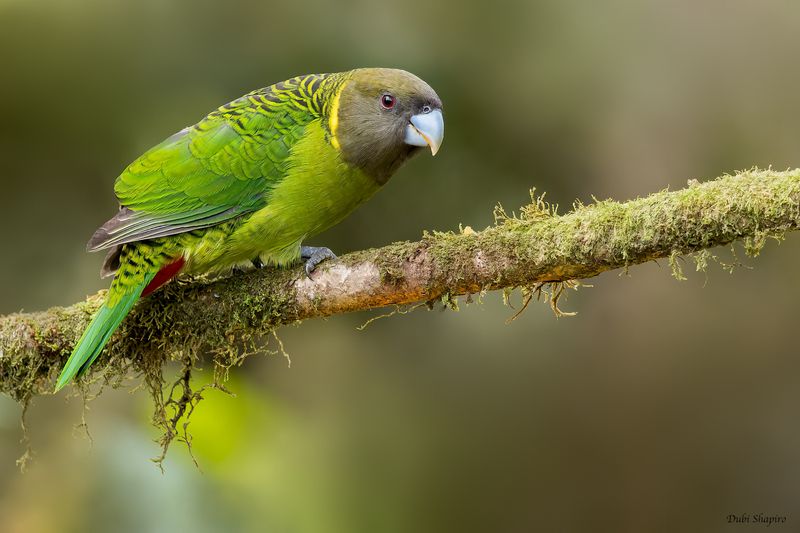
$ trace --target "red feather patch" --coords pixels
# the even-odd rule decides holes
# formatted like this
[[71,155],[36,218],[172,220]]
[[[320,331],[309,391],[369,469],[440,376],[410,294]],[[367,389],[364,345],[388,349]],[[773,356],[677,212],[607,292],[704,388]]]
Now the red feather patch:
[[145,288],[142,293],[142,297],[149,295],[177,275],[185,264],[185,259],[181,256],[180,258],[162,268]]

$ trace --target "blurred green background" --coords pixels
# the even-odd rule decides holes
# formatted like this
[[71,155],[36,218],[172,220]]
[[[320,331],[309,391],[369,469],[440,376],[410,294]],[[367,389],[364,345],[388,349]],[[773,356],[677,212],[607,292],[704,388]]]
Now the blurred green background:
[[[457,312],[419,311],[355,329],[376,312],[336,317],[281,330],[293,366],[280,357],[250,357],[229,383],[237,398],[209,391],[192,424],[199,471],[182,445],[172,447],[163,476],[148,459],[158,454],[145,392],[108,391],[91,404],[87,416],[94,444],[82,436],[80,398],[37,397],[28,418],[35,459],[25,475],[13,463],[22,452],[18,405],[0,396],[0,532],[309,532],[746,531],[764,526],[727,525],[726,515],[759,512],[788,516],[786,531],[800,529],[800,359],[797,355],[800,237],[792,235],[731,275],[716,267],[677,283],[664,263],[604,274],[561,305],[579,315],[556,320],[545,305],[535,305],[513,324],[497,293]],[[362,66],[395,66],[415,72],[435,87],[445,103],[447,137],[439,157],[418,157],[366,206],[315,242],[343,252],[421,236],[422,230],[488,226],[496,201],[511,209],[526,203],[532,185],[563,206],[595,197],[625,199],[751,166],[798,167],[800,4],[792,1],[498,0],[485,5],[460,2],[320,1],[0,0],[0,233],[0,313],[70,304],[107,285],[97,278],[102,256],[83,253],[85,241],[116,210],[111,183],[123,167],[147,148],[244,92],[303,73],[333,71]]]

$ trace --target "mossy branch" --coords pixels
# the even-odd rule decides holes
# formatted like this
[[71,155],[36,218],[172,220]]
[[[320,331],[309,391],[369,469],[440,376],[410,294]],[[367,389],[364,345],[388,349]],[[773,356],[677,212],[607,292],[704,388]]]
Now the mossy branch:
[[[168,358],[190,363],[203,354],[212,353],[219,370],[240,362],[247,347],[264,339],[277,326],[306,319],[387,306],[429,301],[502,288],[533,287],[540,283],[589,278],[608,270],[704,250],[742,240],[748,253],[756,255],[768,236],[780,237],[800,224],[800,170],[782,172],[754,170],[704,183],[690,182],[687,188],[672,192],[665,191],[628,202],[599,201],[589,205],[576,205],[570,213],[559,216],[539,198],[511,218],[498,208],[495,225],[481,232],[427,233],[420,241],[395,243],[385,247],[348,254],[333,262],[322,265],[309,281],[298,268],[285,270],[268,269],[217,280],[174,283],[137,305],[91,371],[107,370],[106,378],[121,380],[131,364],[151,378]],[[0,317],[0,391],[26,403],[35,394],[51,392],[54,379],[103,297],[102,292],[70,307]]]

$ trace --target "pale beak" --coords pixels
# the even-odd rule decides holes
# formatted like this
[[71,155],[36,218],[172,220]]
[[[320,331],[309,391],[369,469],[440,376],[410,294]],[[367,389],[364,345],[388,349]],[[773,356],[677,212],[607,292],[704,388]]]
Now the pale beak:
[[429,146],[434,157],[439,150],[442,143],[444,134],[444,122],[442,113],[440,109],[435,109],[427,113],[422,113],[412,116],[410,120],[410,124],[406,127],[404,143],[414,146]]

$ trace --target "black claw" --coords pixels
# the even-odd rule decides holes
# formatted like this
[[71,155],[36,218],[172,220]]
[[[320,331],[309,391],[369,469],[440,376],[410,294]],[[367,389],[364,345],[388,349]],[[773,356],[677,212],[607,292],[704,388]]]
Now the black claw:
[[305,271],[307,276],[311,279],[311,275],[318,265],[325,260],[336,259],[337,257],[329,248],[323,247],[319,247],[301,246],[301,259],[306,260],[305,265]]
[[[240,265],[236,265],[231,268],[232,275],[239,275],[244,273],[248,270],[244,266]],[[262,261],[260,257],[255,258],[250,261],[255,269],[261,269],[265,267],[265,265]]]

